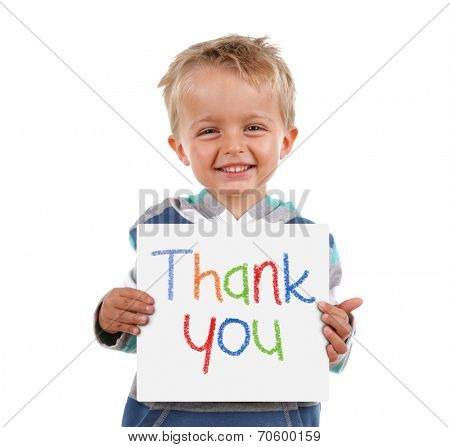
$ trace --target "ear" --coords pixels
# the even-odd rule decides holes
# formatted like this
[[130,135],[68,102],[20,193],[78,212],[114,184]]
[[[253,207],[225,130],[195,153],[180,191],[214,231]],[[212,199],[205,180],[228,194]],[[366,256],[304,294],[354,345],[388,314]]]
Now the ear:
[[170,146],[175,152],[180,160],[187,166],[191,165],[190,164],[189,160],[185,151],[182,145],[182,144],[177,141],[175,136],[173,134],[168,137],[168,143]]
[[280,160],[282,159],[291,152],[293,145],[298,134],[298,129],[295,127],[290,128],[292,129],[287,130],[287,131],[284,136],[281,150],[280,155]]

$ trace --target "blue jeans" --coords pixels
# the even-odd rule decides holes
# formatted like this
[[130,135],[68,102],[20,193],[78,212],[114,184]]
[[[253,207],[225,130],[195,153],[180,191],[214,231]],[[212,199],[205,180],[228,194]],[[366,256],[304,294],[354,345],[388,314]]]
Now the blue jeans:
[[295,410],[285,411],[231,412],[194,412],[175,410],[152,410],[148,407],[132,398],[128,397],[123,416],[122,423],[122,427],[148,427],[152,426],[173,427],[286,427],[290,426],[297,427],[319,427],[321,404],[319,403],[313,406],[305,407],[299,407]]

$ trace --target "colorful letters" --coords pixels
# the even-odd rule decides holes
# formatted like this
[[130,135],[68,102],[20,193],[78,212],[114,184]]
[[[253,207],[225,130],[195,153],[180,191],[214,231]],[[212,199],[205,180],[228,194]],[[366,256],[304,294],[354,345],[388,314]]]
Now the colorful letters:
[[[250,330],[249,326],[245,321],[235,318],[226,318],[222,323],[219,328],[217,340],[220,349],[225,353],[231,356],[240,356],[247,348],[250,342]],[[205,357],[203,367],[204,374],[208,373],[211,356],[212,346],[216,324],[216,318],[212,317],[210,321],[209,331],[205,342],[202,346],[198,346],[193,343],[190,334],[190,314],[185,314],[184,319],[184,336],[189,347],[199,352],[205,351]],[[253,319],[252,328],[254,342],[259,351],[265,354],[270,355],[277,353],[278,359],[283,362],[283,353],[279,322],[278,319],[274,321],[275,340],[276,340],[275,346],[271,349],[266,349],[261,343],[258,332],[258,326],[259,322]],[[240,347],[236,350],[231,350],[225,345],[224,338],[224,329],[231,324],[239,324],[244,330],[244,338]]]
[[[242,301],[245,306],[250,305],[249,269],[246,263],[232,267],[225,273],[222,287],[219,273],[212,269],[201,272],[200,263],[200,253],[195,253],[189,249],[170,249],[150,252],[152,256],[168,255],[168,276],[167,299],[174,302],[175,262],[175,255],[181,254],[185,255],[194,253],[194,260],[193,279],[195,300],[206,299],[210,297],[200,297],[200,287],[201,281],[210,277],[213,281],[215,298],[220,305],[224,300],[222,289],[228,297]],[[222,352],[232,357],[237,357],[243,354],[250,344],[252,337],[255,346],[261,353],[271,356],[275,353],[279,361],[284,361],[280,324],[278,320],[273,320],[274,344],[271,348],[263,346],[259,334],[260,330],[258,320],[253,320],[251,326],[245,321],[235,318],[225,318],[219,327],[217,334],[217,344]],[[280,298],[278,268],[275,262],[267,260],[261,264],[253,266],[253,297],[252,304],[260,304],[260,284],[264,269],[268,268],[272,271],[271,280],[274,302],[278,307],[283,304]],[[190,314],[184,314],[184,337],[189,347],[193,350],[206,353],[203,364],[203,373],[207,374],[209,370],[216,327],[216,317],[211,317],[208,331],[203,345],[197,345],[192,341],[190,333]],[[301,276],[292,282],[288,254],[283,252],[284,304],[290,304],[292,295],[303,303],[312,303],[316,301],[315,297],[306,298],[296,290],[308,277],[309,271],[305,269]],[[241,346],[237,349],[233,350],[227,345],[225,333],[229,325],[237,325],[243,328]],[[235,275],[241,285],[238,290],[231,290],[230,281]]]
[[[236,266],[226,272],[224,278],[223,289],[230,298],[242,299],[246,306],[250,304],[248,279],[248,263]],[[283,253],[283,269],[285,292],[285,302],[289,304],[292,294],[301,301],[307,303],[312,303],[317,300],[315,297],[307,298],[302,295],[295,289],[307,279],[309,271],[305,270],[298,280],[291,283],[290,276],[290,269],[288,253]],[[259,265],[255,264],[253,268],[253,290],[254,294],[253,299],[254,303],[259,303],[259,287],[263,270],[267,267],[271,267],[272,271],[272,281],[275,303],[281,306],[282,302],[279,297],[278,270],[276,264],[272,261],[266,261]],[[223,302],[223,298],[220,285],[220,275],[214,270],[208,270],[200,273],[200,253],[194,253],[194,273],[193,277],[194,285],[194,299],[200,300],[200,282],[211,275],[214,280],[215,294],[217,301]],[[175,271],[174,256],[177,254],[190,254],[194,252],[189,249],[169,249],[150,252],[152,256],[168,254],[168,292],[167,297],[170,301],[174,299],[174,277]],[[241,274],[242,278],[242,289],[239,293],[230,289],[230,278],[236,274]]]

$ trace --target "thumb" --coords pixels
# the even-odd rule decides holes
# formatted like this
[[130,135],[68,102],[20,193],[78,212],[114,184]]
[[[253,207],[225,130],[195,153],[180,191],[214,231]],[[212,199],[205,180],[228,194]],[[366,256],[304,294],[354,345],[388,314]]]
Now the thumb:
[[348,314],[349,313],[363,304],[363,300],[360,298],[351,298],[335,306],[343,310]]

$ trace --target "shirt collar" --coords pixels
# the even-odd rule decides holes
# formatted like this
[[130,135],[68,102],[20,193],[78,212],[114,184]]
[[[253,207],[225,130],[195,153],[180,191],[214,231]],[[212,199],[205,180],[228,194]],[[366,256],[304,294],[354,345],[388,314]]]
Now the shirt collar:
[[261,219],[272,211],[274,210],[274,204],[267,194],[250,208],[237,220],[232,213],[210,193],[207,188],[203,188],[196,197],[195,205],[199,212],[205,217],[209,219],[213,219],[229,221],[237,223],[240,223],[244,220],[250,222]]

